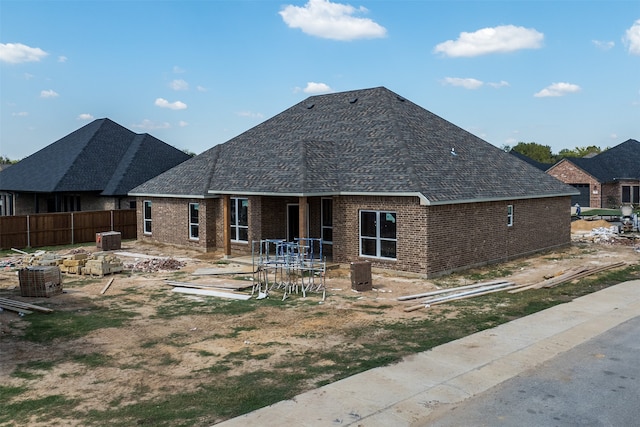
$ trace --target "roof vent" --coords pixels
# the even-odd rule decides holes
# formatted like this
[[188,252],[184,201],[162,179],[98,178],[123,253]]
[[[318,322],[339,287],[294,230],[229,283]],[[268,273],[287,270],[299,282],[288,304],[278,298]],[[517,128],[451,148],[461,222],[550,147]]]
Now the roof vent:
[[457,152],[456,154],[455,149],[453,146],[451,149],[451,155],[456,156],[457,156]]
[[397,96],[397,98],[400,102],[404,102],[405,100],[406,99],[400,96]]
[[357,99],[359,98],[355,97],[351,99],[348,101],[352,104],[354,104],[359,100]]
[[315,104],[313,103],[308,103],[306,106],[307,109],[311,109],[313,108]]

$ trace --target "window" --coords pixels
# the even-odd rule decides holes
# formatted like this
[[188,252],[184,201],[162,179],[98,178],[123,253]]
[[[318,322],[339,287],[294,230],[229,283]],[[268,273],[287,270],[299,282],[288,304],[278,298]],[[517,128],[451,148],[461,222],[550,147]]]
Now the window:
[[248,242],[248,199],[242,198],[231,198],[231,240],[243,242]]
[[144,233],[147,234],[151,234],[152,227],[151,212],[151,205],[152,205],[151,201],[144,201],[143,215],[144,221]]
[[323,243],[331,244],[333,239],[332,237],[333,229],[333,224],[332,220],[333,216],[332,211],[332,204],[333,200],[330,198],[322,198],[321,201],[321,235]]
[[513,226],[514,218],[514,214],[513,205],[508,205],[507,208],[507,226],[509,227]]
[[384,211],[363,211],[360,212],[360,255],[382,258],[396,259],[396,248],[397,244],[396,231],[396,213]]
[[199,240],[199,203],[189,203],[189,238],[195,240]]
[[629,203],[636,204],[640,203],[640,186],[636,186],[622,185],[622,192],[621,203]]

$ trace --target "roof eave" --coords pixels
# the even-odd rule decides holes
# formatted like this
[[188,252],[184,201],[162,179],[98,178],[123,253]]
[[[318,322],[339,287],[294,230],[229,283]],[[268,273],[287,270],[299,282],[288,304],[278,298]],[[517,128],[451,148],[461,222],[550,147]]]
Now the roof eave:
[[445,205],[457,204],[480,203],[504,201],[519,200],[540,199],[545,198],[564,197],[568,197],[574,195],[579,195],[580,193],[576,191],[576,192],[559,193],[538,195],[516,196],[495,197],[481,198],[450,200],[432,202],[428,205],[432,206]]
[[219,197],[215,195],[209,195],[205,194],[205,195],[199,194],[201,195],[177,194],[171,194],[149,193],[130,193],[126,194],[131,197],[144,197],[165,198],[169,198],[192,199],[214,199]]
[[304,193],[292,192],[288,193],[284,192],[267,192],[245,191],[223,191],[209,190],[210,194],[229,195],[258,196],[281,197],[321,197],[344,196],[369,196],[392,197],[418,197],[420,200],[420,205],[428,205],[429,203],[428,199],[420,192],[339,192],[324,192]]

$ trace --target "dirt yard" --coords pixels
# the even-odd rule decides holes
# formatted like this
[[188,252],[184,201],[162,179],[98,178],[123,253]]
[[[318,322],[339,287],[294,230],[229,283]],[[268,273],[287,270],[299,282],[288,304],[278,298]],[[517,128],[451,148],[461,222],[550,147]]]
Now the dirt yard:
[[[220,254],[203,254],[198,252],[126,241],[121,250],[129,255],[120,257],[126,266],[141,261],[135,254],[171,257],[186,263],[182,268],[152,272],[125,272],[98,278],[69,275],[63,277],[64,293],[50,298],[21,298],[16,270],[6,267],[0,274],[0,296],[53,308],[56,312],[73,313],[125,310],[133,314],[120,326],[94,329],[76,338],[61,337],[44,341],[23,338],[32,318],[48,314],[34,313],[21,317],[7,310],[0,312],[0,384],[5,387],[24,387],[25,391],[11,401],[29,401],[56,395],[75,402],[75,411],[104,411],[133,404],[141,400],[152,401],[168,394],[197,392],[215,367],[226,366],[227,374],[236,376],[257,370],[268,370],[292,357],[321,349],[327,350],[353,345],[354,335],[346,332],[386,322],[407,322],[440,312],[451,316],[451,306],[444,305],[407,313],[402,309],[417,302],[398,302],[397,297],[430,291],[443,287],[463,286],[478,281],[475,277],[505,278],[519,284],[531,284],[575,266],[598,265],[623,261],[633,264],[640,263],[639,240],[623,239],[617,242],[595,240],[576,227],[573,246],[566,249],[434,280],[373,270],[373,291],[359,292],[352,290],[347,266],[329,270],[326,279],[326,299],[316,292],[303,297],[294,293],[283,303],[281,292],[274,292],[265,300],[219,302],[219,298],[174,293],[165,279],[203,284],[226,282],[237,284],[239,275],[224,277],[191,274],[196,270],[206,268],[250,271],[251,265],[221,262]],[[52,420],[35,416],[2,425],[51,425]],[[66,414],[56,420],[62,425],[84,425],[83,421]],[[60,254],[82,251],[93,252],[95,247],[85,246],[72,249],[59,250]],[[87,364],[86,357],[97,354],[106,359],[99,363]],[[314,366],[318,370],[335,362],[325,359]],[[223,414],[200,422],[213,423],[225,419]],[[53,361],[45,368],[38,369],[38,362]],[[100,293],[113,276],[113,281],[107,291]],[[207,304],[217,304],[215,309],[207,309]],[[253,310],[243,309],[250,303]]]

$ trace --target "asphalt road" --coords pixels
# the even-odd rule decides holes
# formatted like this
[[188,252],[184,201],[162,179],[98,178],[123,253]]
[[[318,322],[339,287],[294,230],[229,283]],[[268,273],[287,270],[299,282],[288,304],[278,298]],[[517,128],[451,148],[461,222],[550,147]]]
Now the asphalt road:
[[640,426],[640,315],[558,356],[539,367],[512,378],[487,391],[461,403],[444,408],[424,426],[448,427],[453,426],[475,427],[486,426],[578,426],[582,427],[591,426]]

